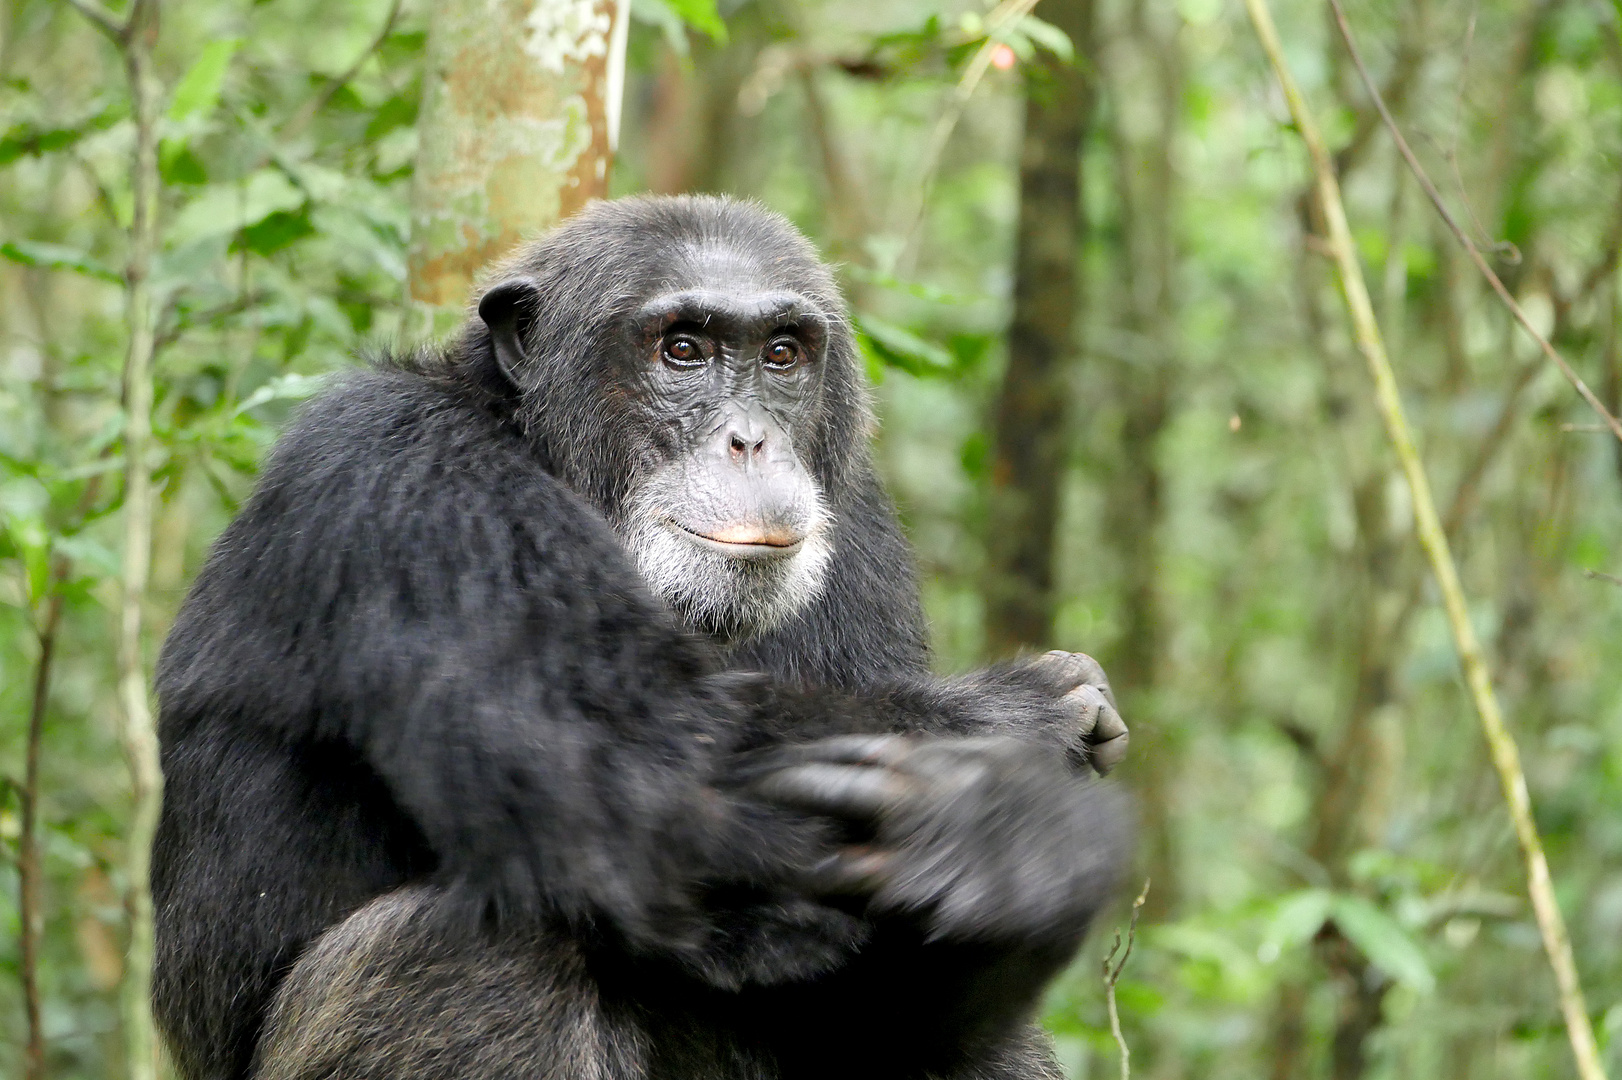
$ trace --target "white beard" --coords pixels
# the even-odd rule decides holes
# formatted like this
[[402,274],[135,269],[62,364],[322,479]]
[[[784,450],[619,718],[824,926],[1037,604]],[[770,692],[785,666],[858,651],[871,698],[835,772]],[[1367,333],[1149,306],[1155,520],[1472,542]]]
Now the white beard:
[[832,534],[833,518],[820,496],[799,509],[805,539],[793,554],[778,557],[744,558],[720,553],[688,538],[672,521],[671,495],[685,494],[674,482],[682,479],[678,472],[657,476],[632,498],[617,529],[645,583],[691,628],[730,641],[740,641],[778,627],[810,605],[822,593],[833,552]]

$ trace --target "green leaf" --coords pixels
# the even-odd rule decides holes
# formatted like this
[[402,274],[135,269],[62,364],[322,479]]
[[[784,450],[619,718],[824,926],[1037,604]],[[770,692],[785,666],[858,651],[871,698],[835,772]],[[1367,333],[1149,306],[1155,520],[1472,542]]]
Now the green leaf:
[[43,517],[49,504],[49,493],[35,477],[15,477],[0,486],[0,520],[24,568],[30,603],[36,605],[44,598],[48,585],[51,539]]
[[947,374],[955,370],[954,357],[946,349],[900,326],[864,313],[858,320],[858,334],[865,349],[876,355],[886,363],[916,375]]
[[22,240],[0,243],[0,256],[18,264],[36,267],[69,270],[112,283],[123,284],[123,275],[83,252],[66,246],[42,242]]
[[280,170],[267,167],[254,173],[243,183],[218,184],[206,186],[197,197],[185,205],[174,218],[168,231],[170,246],[180,247],[208,236],[231,233],[258,223],[277,211],[295,211],[305,202],[305,193],[288,179]]
[[1014,23],[1012,29],[1028,38],[1036,44],[1063,60],[1068,62],[1074,60],[1074,47],[1067,34],[1059,28],[1032,15],[1027,15]]
[[1333,902],[1332,894],[1322,889],[1308,889],[1286,895],[1277,902],[1265,933],[1266,940],[1279,947],[1304,944],[1315,936],[1329,917]]
[[239,416],[251,409],[275,400],[301,400],[312,396],[320,390],[325,383],[324,377],[288,374],[270,379],[237,405],[231,415]]
[[728,39],[727,29],[717,9],[716,0],[664,0],[665,4],[679,16],[684,22],[707,35],[718,44],[725,44]]
[[684,64],[690,62],[690,48],[687,25],[664,0],[631,0],[631,15],[634,21],[656,27],[665,43]]
[[231,60],[243,41],[239,37],[209,42],[203,49],[199,57],[183,77],[174,91],[168,115],[171,120],[180,121],[192,115],[212,110],[219,99],[224,76]]
[[421,91],[407,94],[403,93],[386,99],[374,112],[363,133],[363,141],[368,144],[374,143],[390,132],[398,128],[412,126],[417,124]]
[[69,558],[83,570],[103,578],[117,578],[121,571],[121,557],[117,552],[85,533],[60,537],[55,546],[56,550]]
[[257,254],[268,256],[316,232],[306,208],[295,212],[276,211],[255,224],[244,228],[242,235],[243,246]]
[[1422,951],[1412,938],[1396,921],[1365,898],[1354,895],[1338,895],[1333,900],[1332,917],[1340,932],[1363,953],[1369,962],[1400,982],[1423,994],[1431,993],[1435,987],[1435,978]]
[[159,159],[161,175],[164,182],[171,185],[198,186],[206,184],[208,178],[206,167],[192,150],[187,139],[165,139],[160,145]]
[[961,332],[950,335],[947,344],[953,356],[956,368],[960,371],[968,371],[977,366],[990,352],[997,339],[997,335],[990,334]]
[[0,167],[25,156],[38,156],[70,147],[89,135],[107,129],[126,114],[123,105],[113,105],[76,125],[48,128],[24,124],[13,125],[0,139]]

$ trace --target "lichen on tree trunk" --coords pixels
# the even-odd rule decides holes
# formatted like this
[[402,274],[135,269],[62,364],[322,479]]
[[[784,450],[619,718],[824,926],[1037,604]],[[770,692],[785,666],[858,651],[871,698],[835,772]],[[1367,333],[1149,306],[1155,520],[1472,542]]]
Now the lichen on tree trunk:
[[433,7],[412,210],[410,293],[413,301],[435,308],[456,308],[466,302],[478,271],[526,237],[560,221],[593,198],[605,196],[612,161],[611,104],[611,58],[616,46],[615,31],[628,6],[612,0],[444,0]]

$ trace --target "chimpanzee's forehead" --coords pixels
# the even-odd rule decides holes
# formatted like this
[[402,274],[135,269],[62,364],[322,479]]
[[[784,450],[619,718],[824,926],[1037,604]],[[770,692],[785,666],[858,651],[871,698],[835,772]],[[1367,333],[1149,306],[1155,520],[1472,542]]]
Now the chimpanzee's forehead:
[[814,294],[821,291],[820,267],[791,250],[760,250],[728,238],[706,237],[689,239],[677,245],[658,275],[658,286],[666,290],[697,290],[743,294],[771,291],[795,291]]

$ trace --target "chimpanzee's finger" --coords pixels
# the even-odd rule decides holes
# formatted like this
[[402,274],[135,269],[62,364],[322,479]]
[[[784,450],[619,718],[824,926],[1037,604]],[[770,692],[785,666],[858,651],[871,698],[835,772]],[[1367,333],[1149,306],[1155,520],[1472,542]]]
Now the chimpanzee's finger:
[[1118,711],[1112,707],[1105,707],[1099,714],[1089,739],[1096,744],[1108,743],[1128,734],[1128,728]]
[[1122,724],[1118,734],[1106,740],[1094,743],[1090,749],[1090,764],[1097,774],[1101,776],[1106,775],[1125,758],[1129,741],[1129,733]]
[[820,862],[807,876],[806,887],[814,893],[826,896],[851,896],[872,894],[883,886],[891,857],[890,853],[865,846],[853,846],[844,848]]
[[1110,696],[1109,680],[1097,661],[1085,654],[1053,650],[1036,659],[1032,664],[1051,674],[1063,690],[1070,690],[1083,685],[1095,686],[1103,690],[1106,696]]
[[1105,714],[1115,712],[1100,687],[1092,685],[1082,685],[1066,694],[1061,701],[1075,711],[1076,721],[1076,733],[1085,740],[1091,741],[1096,738],[1094,732],[1101,717]]
[[896,804],[909,793],[909,783],[892,770],[861,765],[846,765],[815,762],[776,770],[756,780],[750,787],[761,797],[798,810],[857,820],[870,820]]
[[902,756],[913,740],[901,735],[887,734],[872,735],[861,734],[838,736],[784,746],[773,752],[770,760],[782,766],[808,764],[873,765],[891,764]]

